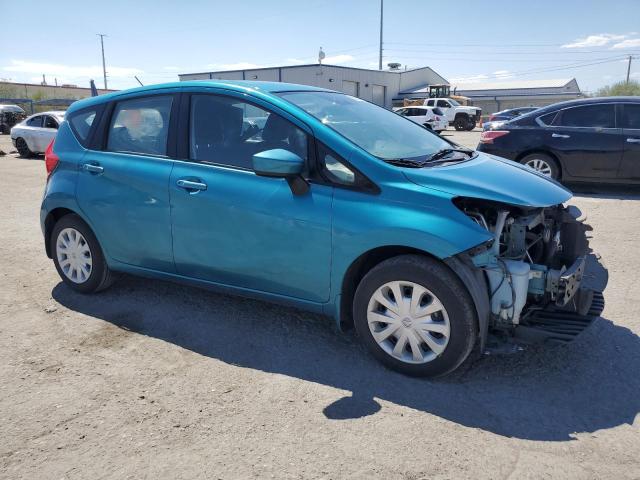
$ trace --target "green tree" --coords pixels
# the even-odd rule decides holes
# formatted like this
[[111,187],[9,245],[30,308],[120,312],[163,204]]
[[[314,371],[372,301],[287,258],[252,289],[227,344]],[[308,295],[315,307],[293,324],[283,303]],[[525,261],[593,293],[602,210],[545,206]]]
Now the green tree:
[[624,81],[619,82],[602,88],[597,91],[597,96],[640,96],[640,82],[631,80],[628,83]]

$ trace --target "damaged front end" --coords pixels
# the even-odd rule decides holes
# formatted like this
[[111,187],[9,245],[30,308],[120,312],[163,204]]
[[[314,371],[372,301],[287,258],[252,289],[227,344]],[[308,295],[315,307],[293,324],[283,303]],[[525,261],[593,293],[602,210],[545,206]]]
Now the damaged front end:
[[[459,197],[454,200],[455,205],[477,224],[492,233],[494,239],[465,253],[450,264],[455,267],[455,263],[467,265],[468,275],[475,276],[474,288],[486,292],[470,291],[478,305],[478,296],[484,296],[486,306],[483,312],[482,301],[478,313],[491,338],[524,343],[564,343],[572,341],[598,317],[604,308],[603,292],[607,282],[607,272],[590,248],[587,233],[592,230],[577,207],[560,205],[537,208],[517,206],[470,198]],[[481,345],[484,350],[486,337],[481,337]]]

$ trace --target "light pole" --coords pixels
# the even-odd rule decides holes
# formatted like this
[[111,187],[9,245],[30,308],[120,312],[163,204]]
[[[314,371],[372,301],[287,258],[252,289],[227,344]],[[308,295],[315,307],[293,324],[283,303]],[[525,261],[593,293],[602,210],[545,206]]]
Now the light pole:
[[379,70],[382,70],[382,62],[383,54],[382,56],[383,48],[383,4],[384,0],[380,0],[380,30],[379,51]]
[[96,35],[100,36],[102,55],[103,74],[104,82],[104,89],[107,90],[107,79],[106,68],[104,51],[104,47],[103,38],[107,35],[105,34],[98,34]]

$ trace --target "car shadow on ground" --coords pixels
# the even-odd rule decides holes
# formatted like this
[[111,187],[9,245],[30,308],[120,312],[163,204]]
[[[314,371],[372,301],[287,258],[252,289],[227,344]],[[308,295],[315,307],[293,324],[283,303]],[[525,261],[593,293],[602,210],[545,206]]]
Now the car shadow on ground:
[[386,369],[371,358],[353,335],[338,333],[331,319],[293,309],[174,284],[125,276],[108,291],[92,296],[79,295],[61,282],[52,291],[53,298],[67,308],[111,323],[122,329],[167,341],[189,350],[236,366],[285,375],[349,391],[350,395],[322,408],[326,417],[335,420],[357,418],[374,414],[382,408],[379,399],[434,415],[467,427],[482,429],[502,436],[533,440],[565,441],[573,439],[575,432],[592,432],[632,423],[640,408],[640,339],[633,332],[606,319],[598,319],[593,326],[572,344],[559,347],[536,347],[514,355],[485,356],[448,377],[434,381],[406,377]]
[[636,200],[640,199],[640,186],[636,185],[608,185],[583,183],[585,184],[570,184],[566,185],[572,192],[575,196],[608,199],[632,200]]

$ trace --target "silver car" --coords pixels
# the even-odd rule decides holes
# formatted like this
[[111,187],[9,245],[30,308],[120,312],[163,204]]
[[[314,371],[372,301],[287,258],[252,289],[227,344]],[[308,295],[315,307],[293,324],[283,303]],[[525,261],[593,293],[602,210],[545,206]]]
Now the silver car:
[[47,147],[56,136],[59,125],[63,121],[65,112],[63,111],[49,111],[30,116],[12,128],[10,134],[12,141],[21,157],[29,157],[39,153],[44,153]]

